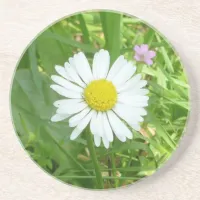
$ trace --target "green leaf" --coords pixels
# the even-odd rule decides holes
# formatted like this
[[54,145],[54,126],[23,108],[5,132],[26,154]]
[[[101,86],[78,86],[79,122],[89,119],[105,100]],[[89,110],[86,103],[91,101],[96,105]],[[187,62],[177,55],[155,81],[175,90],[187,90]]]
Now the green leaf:
[[121,44],[121,20],[122,16],[118,13],[112,13],[102,12],[100,13],[101,21],[102,25],[105,39],[106,43],[106,47],[105,48],[110,52],[111,58],[111,63],[113,63],[117,58],[120,54]]

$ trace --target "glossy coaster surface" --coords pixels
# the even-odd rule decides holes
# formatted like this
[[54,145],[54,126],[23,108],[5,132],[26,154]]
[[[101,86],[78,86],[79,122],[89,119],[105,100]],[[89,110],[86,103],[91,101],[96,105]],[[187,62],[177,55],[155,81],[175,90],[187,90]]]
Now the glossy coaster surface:
[[89,11],[67,17],[60,20],[41,32],[25,51],[18,64],[14,75],[11,93],[11,105],[13,121],[16,132],[25,150],[36,163],[49,174],[65,183],[80,187],[92,189],[103,189],[116,188],[133,183],[156,172],[171,156],[178,146],[180,140],[183,135],[189,111],[189,87],[186,75],[179,57],[165,38],[156,30],[138,18],[117,12],[103,11]]

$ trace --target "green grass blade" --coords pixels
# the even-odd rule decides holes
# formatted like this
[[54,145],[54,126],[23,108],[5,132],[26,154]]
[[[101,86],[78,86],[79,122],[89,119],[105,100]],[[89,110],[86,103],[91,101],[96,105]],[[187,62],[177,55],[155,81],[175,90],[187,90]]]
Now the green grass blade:
[[69,45],[74,47],[79,48],[83,51],[89,53],[95,53],[96,51],[96,50],[92,45],[86,44],[81,43],[76,41],[69,38],[66,38],[55,33],[53,33],[47,32],[49,33],[45,33],[42,37],[47,37],[52,38],[64,44]]
[[[165,48],[166,47],[161,46],[160,49],[161,52],[165,61],[165,63],[169,71],[169,72],[174,73],[174,70],[173,65],[170,58],[169,59],[168,53]],[[162,42],[159,35],[157,33],[155,34],[158,42],[161,43]]]
[[80,27],[82,31],[83,37],[83,39],[84,43],[89,44],[90,43],[89,32],[87,28],[85,20],[82,14],[81,14],[77,16],[79,17],[78,18],[80,23]]
[[36,52],[36,47],[34,42],[29,48],[28,51],[30,66],[31,71],[33,78],[35,84],[39,91],[41,88],[41,83],[42,85],[40,75],[38,70],[38,66]]
[[110,52],[111,56],[111,63],[113,63],[117,58],[120,54],[121,44],[121,20],[122,16],[121,15],[117,13],[112,13],[102,12],[100,13],[101,21],[102,25],[106,44],[105,48]]

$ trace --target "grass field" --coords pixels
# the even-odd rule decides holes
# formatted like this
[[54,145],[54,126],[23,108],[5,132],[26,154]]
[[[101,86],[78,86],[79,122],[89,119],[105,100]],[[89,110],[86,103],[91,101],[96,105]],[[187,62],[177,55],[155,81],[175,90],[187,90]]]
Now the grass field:
[[[141,72],[144,79],[148,80],[149,98],[150,96],[149,105],[147,108],[148,113],[143,123],[140,132],[134,132],[134,139],[123,143],[116,139],[114,141],[111,148],[107,150],[103,146],[95,149],[103,178],[104,188],[113,188],[129,184],[141,179],[152,174],[165,163],[176,149],[185,127],[189,109],[189,103],[188,96],[189,88],[186,76],[179,58],[171,46],[160,34],[137,18],[126,16],[118,13],[100,12],[90,12],[82,14],[78,14],[62,20],[51,26],[39,35],[31,44],[25,52],[18,65],[14,77],[11,95],[11,106],[14,124],[17,133],[25,149],[35,162],[51,175],[67,183],[86,188],[97,189],[96,178],[92,161],[87,147],[87,143],[83,135],[74,141],[68,140],[73,129],[68,126],[68,120],[56,123],[51,122],[50,119],[54,112],[53,102],[60,97],[50,89],[51,80],[50,76],[55,73],[54,65],[62,65],[76,52],[83,51],[91,63],[95,52],[102,48],[106,49],[111,53],[111,63],[121,54],[136,64],[137,68],[137,72]],[[140,44],[148,44],[150,48],[156,52],[156,56],[154,59],[154,64],[150,67],[142,63],[138,63],[133,60],[134,53],[133,47]]]

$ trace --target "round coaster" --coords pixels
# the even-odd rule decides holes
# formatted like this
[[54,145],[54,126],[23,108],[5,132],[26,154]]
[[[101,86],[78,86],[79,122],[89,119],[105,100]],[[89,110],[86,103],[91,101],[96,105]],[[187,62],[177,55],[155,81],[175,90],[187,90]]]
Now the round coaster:
[[184,130],[189,110],[189,88],[188,81],[179,57],[165,38],[157,31],[139,19],[119,12],[101,11],[93,11],[76,14],[60,20],[46,29],[31,43],[22,56],[17,66],[13,81],[11,95],[11,106],[14,125],[17,133],[25,150],[36,163],[49,174],[62,181],[79,187],[94,189],[104,189],[121,187],[135,182],[147,176],[151,175],[165,163],[176,149]]

